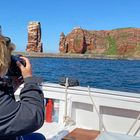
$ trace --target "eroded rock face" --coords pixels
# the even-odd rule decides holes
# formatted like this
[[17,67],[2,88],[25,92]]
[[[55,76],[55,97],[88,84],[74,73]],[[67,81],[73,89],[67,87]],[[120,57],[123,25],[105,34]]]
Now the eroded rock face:
[[85,53],[99,54],[110,55],[127,55],[140,56],[140,29],[138,28],[122,28],[113,30],[109,30],[91,31],[85,30],[81,28],[78,27],[73,29],[72,32],[65,36],[64,33],[62,33],[60,38],[59,49],[61,53],[80,53],[78,54]]
[[41,27],[40,22],[29,22],[28,29],[28,44],[26,50],[28,52],[43,52],[43,47],[41,41]]

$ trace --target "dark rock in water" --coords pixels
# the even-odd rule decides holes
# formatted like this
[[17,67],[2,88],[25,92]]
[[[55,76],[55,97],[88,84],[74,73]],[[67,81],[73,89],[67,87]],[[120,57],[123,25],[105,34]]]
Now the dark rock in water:
[[85,30],[79,27],[77,27],[73,29],[72,32],[65,36],[63,32],[60,37],[59,49],[61,53],[78,53],[80,54],[85,53],[107,55],[118,55],[123,57],[127,56],[125,57],[140,57],[140,28],[123,28],[111,30],[102,30],[98,31],[92,30],[94,31],[89,30]]
[[41,41],[41,27],[40,22],[29,22],[28,29],[28,44],[26,50],[28,52],[43,52],[43,47]]

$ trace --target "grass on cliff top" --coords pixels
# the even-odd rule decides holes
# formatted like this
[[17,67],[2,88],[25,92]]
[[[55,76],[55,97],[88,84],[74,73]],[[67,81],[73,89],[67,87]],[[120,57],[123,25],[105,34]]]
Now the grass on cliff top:
[[113,37],[109,36],[107,38],[107,44],[108,48],[106,52],[104,53],[107,55],[116,55],[117,53],[116,41]]
[[131,29],[136,27],[125,27],[123,28],[116,28],[111,30],[118,30]]

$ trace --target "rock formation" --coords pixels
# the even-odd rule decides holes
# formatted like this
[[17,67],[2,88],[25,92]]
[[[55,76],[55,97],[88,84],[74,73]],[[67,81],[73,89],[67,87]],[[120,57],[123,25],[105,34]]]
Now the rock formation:
[[140,56],[140,29],[138,28],[122,28],[118,29],[110,30],[91,31],[85,30],[79,27],[72,29],[72,32],[65,36],[64,33],[61,33],[59,47],[60,52],[63,53],[77,53],[81,54],[82,53],[86,53],[106,55],[112,55],[131,56]]
[[66,40],[65,37],[64,33],[62,32],[60,36],[60,40],[59,44],[60,48],[59,46],[60,53],[61,52],[67,53],[68,52],[67,47],[67,45],[65,41]]
[[28,29],[28,44],[26,50],[28,52],[43,52],[43,47],[41,41],[41,27],[40,22],[29,22]]

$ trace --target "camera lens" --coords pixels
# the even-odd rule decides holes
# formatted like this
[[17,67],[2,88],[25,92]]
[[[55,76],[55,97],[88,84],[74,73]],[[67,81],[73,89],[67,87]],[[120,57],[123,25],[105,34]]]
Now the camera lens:
[[26,64],[24,60],[19,57],[23,56],[19,54],[17,55],[12,55],[11,58],[11,64],[9,68],[8,73],[7,75],[10,76],[15,76],[20,77],[21,76],[21,72],[19,68],[20,67],[18,67],[16,62],[18,61],[25,66]]

